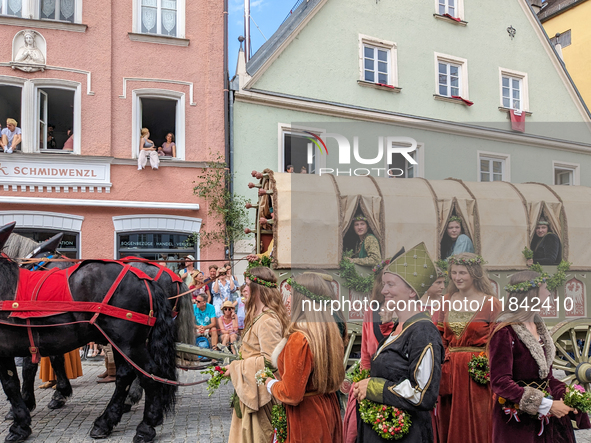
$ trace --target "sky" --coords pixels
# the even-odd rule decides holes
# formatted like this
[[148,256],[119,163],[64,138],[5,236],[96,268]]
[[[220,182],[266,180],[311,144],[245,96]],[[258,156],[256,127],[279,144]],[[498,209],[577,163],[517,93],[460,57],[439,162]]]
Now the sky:
[[[252,55],[266,41],[262,34],[268,39],[278,28],[287,16],[297,0],[250,0],[251,4],[251,41]],[[240,45],[238,41],[238,37],[244,34],[244,4],[245,0],[229,0],[229,17],[228,21],[229,33],[229,51],[228,51],[230,78],[234,76],[236,68],[238,53]],[[256,23],[260,29],[260,32],[255,24]]]

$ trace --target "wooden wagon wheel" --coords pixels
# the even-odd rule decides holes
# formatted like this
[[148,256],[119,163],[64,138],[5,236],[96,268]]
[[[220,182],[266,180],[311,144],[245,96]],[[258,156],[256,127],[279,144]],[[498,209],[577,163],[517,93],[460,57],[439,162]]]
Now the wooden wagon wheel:
[[575,382],[584,387],[587,391],[591,391],[591,358],[589,357],[591,342],[591,319],[585,318],[563,321],[555,326],[550,332],[556,347],[556,356],[553,363],[553,369],[565,371],[566,377],[560,380],[568,384]]

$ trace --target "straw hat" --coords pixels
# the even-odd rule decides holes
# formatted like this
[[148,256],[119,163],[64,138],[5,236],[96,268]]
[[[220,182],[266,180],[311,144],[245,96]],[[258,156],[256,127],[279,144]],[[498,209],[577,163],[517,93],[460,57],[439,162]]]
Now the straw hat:
[[225,301],[222,305],[221,309],[223,310],[225,308],[229,308],[236,309],[231,301]]

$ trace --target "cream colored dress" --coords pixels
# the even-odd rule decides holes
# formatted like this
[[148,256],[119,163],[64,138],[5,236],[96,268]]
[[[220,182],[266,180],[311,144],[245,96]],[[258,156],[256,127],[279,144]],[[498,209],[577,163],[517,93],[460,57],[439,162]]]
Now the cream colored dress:
[[242,414],[242,419],[238,418],[236,411],[233,411],[229,443],[271,443],[274,430],[271,424],[271,409],[273,404],[271,395],[267,391],[265,385],[257,386],[255,378],[256,372],[265,368],[265,360],[271,363],[271,356],[276,347],[282,339],[283,333],[281,324],[274,313],[268,311],[257,319],[251,328],[245,332],[241,349],[242,360],[234,361],[229,365],[229,373],[233,384],[240,401],[240,407]]

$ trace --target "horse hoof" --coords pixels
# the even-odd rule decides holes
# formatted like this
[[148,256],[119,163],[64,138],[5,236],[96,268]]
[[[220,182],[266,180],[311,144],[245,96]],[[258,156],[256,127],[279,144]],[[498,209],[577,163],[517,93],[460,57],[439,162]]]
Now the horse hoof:
[[95,425],[91,431],[90,433],[90,437],[94,439],[104,439],[108,437],[111,433],[111,431],[107,431]]
[[5,439],[5,442],[16,443],[25,441],[29,436],[31,433],[31,431],[28,432],[23,434],[19,433],[15,433],[11,431],[7,436]]
[[133,443],[150,443],[154,441],[154,437],[150,439],[149,437],[142,434],[136,434],[133,439]]
[[11,408],[7,414],[6,413],[5,420],[9,421],[13,421],[15,418]]
[[62,400],[57,400],[53,399],[49,402],[48,407],[50,409],[59,409],[63,407],[66,403],[66,401]]

